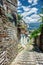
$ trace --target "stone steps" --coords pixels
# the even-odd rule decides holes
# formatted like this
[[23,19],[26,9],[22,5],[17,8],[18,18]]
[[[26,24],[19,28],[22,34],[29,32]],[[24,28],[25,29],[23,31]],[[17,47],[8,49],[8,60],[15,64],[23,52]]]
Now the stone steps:
[[8,60],[6,55],[6,51],[3,51],[0,55],[0,65],[6,64],[7,65],[6,63]]
[[20,52],[15,59],[11,64],[12,65],[43,65],[43,53],[34,51],[24,50]]

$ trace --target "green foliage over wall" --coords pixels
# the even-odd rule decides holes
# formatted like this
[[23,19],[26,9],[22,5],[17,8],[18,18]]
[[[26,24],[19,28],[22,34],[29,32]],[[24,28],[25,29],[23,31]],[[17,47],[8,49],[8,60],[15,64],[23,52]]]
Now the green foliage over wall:
[[40,32],[40,29],[36,29],[38,30],[34,30],[31,34],[31,38],[33,38],[37,37]]

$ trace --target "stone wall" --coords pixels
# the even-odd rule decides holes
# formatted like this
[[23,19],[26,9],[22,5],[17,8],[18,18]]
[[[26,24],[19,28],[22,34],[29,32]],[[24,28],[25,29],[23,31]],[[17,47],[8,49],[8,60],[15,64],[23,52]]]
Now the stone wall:
[[18,44],[17,33],[17,29],[11,22],[7,21],[6,16],[5,18],[1,17],[0,18],[0,65],[9,65],[17,55],[18,53]]
[[35,43],[42,52],[43,50],[43,35],[41,33],[39,36],[34,39]]

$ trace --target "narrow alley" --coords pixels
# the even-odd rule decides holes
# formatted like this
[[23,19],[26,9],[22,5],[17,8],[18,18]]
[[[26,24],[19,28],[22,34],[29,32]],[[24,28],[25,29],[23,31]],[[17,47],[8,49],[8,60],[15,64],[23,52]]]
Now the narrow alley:
[[0,0],[0,65],[43,65],[43,0]]

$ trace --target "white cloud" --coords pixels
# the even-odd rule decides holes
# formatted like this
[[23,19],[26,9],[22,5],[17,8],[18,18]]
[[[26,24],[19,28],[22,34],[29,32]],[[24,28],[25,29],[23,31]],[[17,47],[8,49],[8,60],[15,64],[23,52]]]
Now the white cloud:
[[26,23],[28,23],[37,22],[37,19],[33,19],[30,17],[24,19]]
[[27,6],[28,7],[23,6],[22,7],[24,11],[29,11],[31,9]]
[[35,14],[30,16],[34,19],[35,17],[35,19],[39,19],[41,17],[39,15]]
[[19,9],[20,9],[20,7],[16,8]]
[[34,5],[38,3],[36,2],[39,0],[34,0]]
[[32,4],[32,5],[36,5],[38,0],[28,0],[28,2]]
[[23,5],[19,2],[21,1],[18,1],[18,6],[19,6]]
[[18,12],[23,12],[20,10],[18,10]]
[[34,8],[31,9],[31,12],[35,12],[36,13],[38,9],[34,7]]
[[32,0],[28,0],[29,3],[32,3]]
[[23,6],[20,6],[16,9],[20,10],[22,7]]
[[37,22],[40,18],[40,16],[36,14],[32,15],[33,16],[22,18],[24,19],[26,23]]
[[36,14],[37,12],[37,8],[33,8],[28,12],[26,12],[22,13],[22,16],[26,17],[26,16],[31,14],[34,13]]

